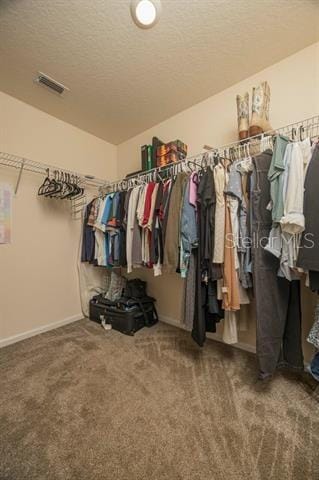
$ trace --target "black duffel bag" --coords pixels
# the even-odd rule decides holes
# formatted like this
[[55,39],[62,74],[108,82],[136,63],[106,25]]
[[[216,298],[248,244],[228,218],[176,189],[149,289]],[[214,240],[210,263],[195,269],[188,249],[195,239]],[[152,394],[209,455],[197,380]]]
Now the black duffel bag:
[[112,325],[112,328],[125,334],[130,335],[134,335],[135,332],[146,326],[150,327],[158,322],[158,315],[154,304],[155,300],[151,297],[146,297],[135,299],[122,297],[118,302],[111,302],[103,297],[103,295],[99,295],[90,300],[90,319],[99,323],[106,322],[104,323]]
[[133,279],[131,280],[127,280],[124,291],[123,296],[127,298],[145,298],[147,297],[146,286],[146,282],[141,280],[142,279]]

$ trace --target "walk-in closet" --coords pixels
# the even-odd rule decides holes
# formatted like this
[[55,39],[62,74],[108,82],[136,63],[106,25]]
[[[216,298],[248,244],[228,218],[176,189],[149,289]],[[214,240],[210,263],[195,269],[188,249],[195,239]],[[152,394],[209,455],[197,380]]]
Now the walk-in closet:
[[1,0],[0,9],[0,480],[319,480],[319,3],[315,0],[94,0],[88,3],[83,0]]

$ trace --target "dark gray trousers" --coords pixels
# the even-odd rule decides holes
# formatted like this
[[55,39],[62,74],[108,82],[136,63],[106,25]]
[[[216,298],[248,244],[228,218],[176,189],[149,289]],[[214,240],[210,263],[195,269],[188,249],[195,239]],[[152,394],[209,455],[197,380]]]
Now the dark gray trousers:
[[278,277],[279,260],[270,253],[264,250],[272,225],[271,212],[266,208],[270,200],[270,185],[267,176],[271,160],[271,151],[267,151],[254,158],[254,167],[252,175],[251,208],[252,260],[254,287],[254,294],[256,303],[257,339],[257,354],[260,371],[265,374],[272,374],[279,363],[295,368],[303,368],[303,357],[301,343],[301,317],[300,294],[300,281],[289,282],[287,279]]

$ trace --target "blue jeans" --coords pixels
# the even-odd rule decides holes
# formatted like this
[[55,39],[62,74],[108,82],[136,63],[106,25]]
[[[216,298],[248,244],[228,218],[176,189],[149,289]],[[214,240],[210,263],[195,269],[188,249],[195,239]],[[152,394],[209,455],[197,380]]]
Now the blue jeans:
[[310,372],[315,379],[319,382],[319,351],[318,351],[313,358],[310,365]]

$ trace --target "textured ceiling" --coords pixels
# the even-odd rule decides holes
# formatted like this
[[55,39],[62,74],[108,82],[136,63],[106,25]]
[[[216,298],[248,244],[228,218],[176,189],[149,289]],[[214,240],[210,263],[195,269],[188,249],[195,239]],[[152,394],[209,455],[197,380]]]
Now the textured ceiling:
[[[116,144],[142,131],[318,40],[318,0],[162,0],[162,16],[159,23],[151,30],[138,29],[130,17],[130,0],[0,0],[0,89],[55,116]],[[38,70],[46,73],[69,87],[71,91],[62,99],[36,85],[32,81]]]

